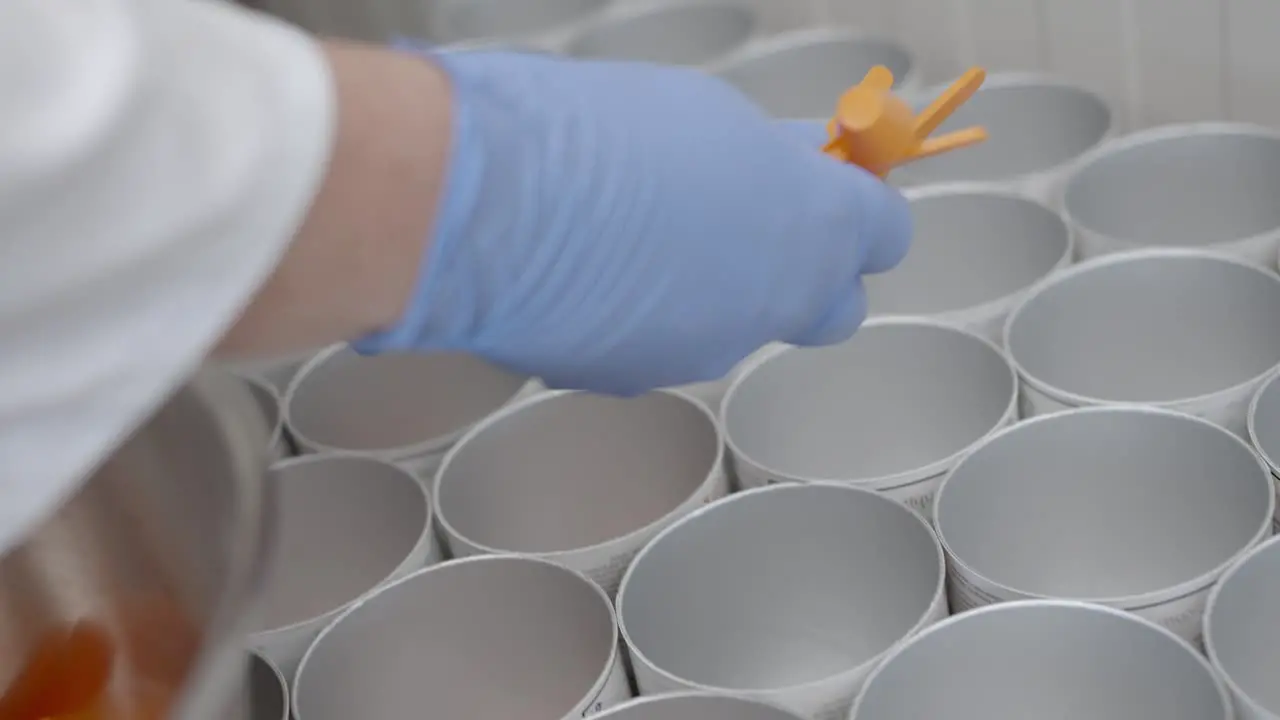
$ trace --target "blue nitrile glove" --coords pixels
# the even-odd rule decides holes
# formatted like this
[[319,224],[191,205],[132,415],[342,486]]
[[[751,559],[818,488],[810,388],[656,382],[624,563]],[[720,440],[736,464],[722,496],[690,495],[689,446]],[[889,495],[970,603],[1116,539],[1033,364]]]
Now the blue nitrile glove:
[[770,341],[823,345],[850,337],[867,313],[861,275],[890,269],[904,257],[911,231],[905,199],[873,176],[820,154],[821,125],[782,127],[724,82],[696,71],[640,64],[571,61],[533,54],[475,52],[434,55],[454,83],[454,116],[451,164],[430,251],[411,305],[396,327],[355,344],[361,352],[454,350],[472,353],[558,386],[627,395],[654,388],[720,378],[744,357]]

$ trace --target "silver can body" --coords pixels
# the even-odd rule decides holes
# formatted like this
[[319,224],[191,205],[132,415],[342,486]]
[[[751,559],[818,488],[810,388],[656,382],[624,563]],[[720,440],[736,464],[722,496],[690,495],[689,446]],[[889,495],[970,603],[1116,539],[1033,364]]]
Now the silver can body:
[[1003,346],[1004,325],[1008,315],[1040,281],[1072,263],[1074,243],[1071,232],[1060,215],[1043,204],[1009,191],[993,189],[978,184],[966,183],[908,189],[914,232],[911,251],[893,271],[864,277],[871,317],[921,317],[961,327]]
[[1200,249],[1219,253],[1273,269],[1280,240],[1280,208],[1273,200],[1280,191],[1280,133],[1266,127],[1229,123],[1200,123],[1157,127],[1121,137],[1098,148],[1081,161],[1066,185],[1062,207],[1078,233],[1080,254],[1084,258],[1147,247],[1174,247]]
[[249,637],[250,644],[279,667],[288,678],[293,676],[302,657],[318,634],[342,611],[376,589],[441,560],[428,493],[413,474],[396,465],[361,456],[309,455],[273,465],[267,479],[280,500],[277,516],[277,549],[260,597],[262,609]]
[[901,720],[907,718],[982,718],[986,720],[1023,720],[1036,717],[1091,718],[1098,720],[1229,720],[1232,712],[1226,689],[1206,661],[1188,644],[1165,629],[1130,614],[1097,605],[1060,601],[1021,601],[962,613],[938,624],[897,649],[871,676],[851,715],[851,720]]
[[1280,276],[1239,260],[1199,250],[1149,249],[1100,257],[1067,269],[1041,283],[1008,318],[1005,335],[1009,354],[1018,370],[1022,385],[1021,412],[1026,418],[1074,407],[1114,404],[1139,404],[1169,408],[1209,419],[1245,438],[1249,400],[1280,361]]
[[616,618],[605,592],[583,575],[546,561],[512,556],[484,556],[450,561],[405,577],[350,608],[324,630],[301,663],[293,685],[293,711],[296,720],[348,720],[359,717],[524,718],[531,720],[578,720],[628,700],[630,693],[618,640]]
[[1274,720],[1280,717],[1280,693],[1274,680],[1280,670],[1280,628],[1274,620],[1276,603],[1280,596],[1280,539],[1272,539],[1254,550],[1224,575],[1210,597],[1205,617],[1205,644],[1208,655],[1232,693],[1238,720]]
[[843,485],[789,483],[741,492],[701,510],[667,529],[642,551],[626,574],[617,601],[622,635],[628,646],[639,692],[646,695],[695,690],[765,701],[811,720],[843,719],[866,677],[890,647],[946,616],[943,555],[927,522],[905,506],[872,490]]
[[989,340],[951,326],[931,321],[881,318],[868,320],[853,338],[839,345],[809,349],[781,346],[755,360],[732,385],[720,415],[739,482],[744,489],[791,481],[844,482],[875,489],[903,502],[929,517],[933,496],[946,471],[973,445],[1017,419],[1017,378],[1004,353]]
[[839,98],[874,66],[882,65],[894,72],[896,91],[906,92],[919,88],[920,77],[915,58],[905,46],[887,37],[869,35],[845,28],[812,28],[792,31],[754,41],[711,66],[710,70],[743,92],[772,116],[783,119],[828,120],[834,113]]
[[446,452],[469,427],[503,406],[541,390],[537,382],[508,372],[477,358],[459,354],[360,356],[345,346],[333,346],[318,354],[300,370],[284,395],[283,408],[286,426],[300,453],[353,453],[401,464],[427,483]]
[[580,392],[547,392],[527,399],[489,417],[464,436],[446,456],[435,477],[433,501],[452,556],[511,553],[540,557],[587,574],[612,596],[634,555],[666,526],[730,492],[724,461],[723,435],[708,407],[678,392],[660,391],[625,400]]
[[1177,412],[1140,407],[1069,410],[1027,421],[998,434],[963,459],[943,482],[934,508],[935,526],[948,555],[951,606],[957,612],[994,603],[1027,598],[1047,598],[1089,601],[1129,611],[1159,624],[1192,643],[1200,645],[1202,612],[1213,584],[1232,563],[1270,535],[1275,500],[1270,476],[1244,441],[1210,422]]

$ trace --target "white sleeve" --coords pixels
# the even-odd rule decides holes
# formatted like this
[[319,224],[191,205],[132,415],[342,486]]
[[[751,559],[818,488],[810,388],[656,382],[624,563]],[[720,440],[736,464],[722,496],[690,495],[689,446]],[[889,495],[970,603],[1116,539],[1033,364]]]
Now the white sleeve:
[[277,264],[317,191],[329,157],[336,114],[329,70],[317,43],[287,25],[217,0],[0,0],[0,552],[54,510],[111,451],[193,372]]

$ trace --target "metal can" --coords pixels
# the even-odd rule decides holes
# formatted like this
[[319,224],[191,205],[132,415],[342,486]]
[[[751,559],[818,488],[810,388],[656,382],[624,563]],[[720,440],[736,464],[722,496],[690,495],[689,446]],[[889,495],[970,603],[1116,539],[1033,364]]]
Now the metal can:
[[1253,394],[1280,361],[1280,276],[1236,259],[1202,251],[1179,249],[1148,249],[1102,257],[1071,267],[1042,282],[1009,317],[1005,333],[1008,352],[1022,380],[1022,415],[1029,417],[1073,407],[1112,404],[1140,404],[1165,407],[1207,418],[1246,438],[1247,407]]
[[334,346],[318,354],[300,370],[286,392],[283,405],[286,426],[301,453],[337,452],[362,455],[403,465],[425,479],[431,477],[445,452],[475,423],[508,404],[540,390],[538,382],[508,372],[475,357],[458,354],[360,356],[346,346]]
[[893,272],[865,276],[864,281],[872,317],[923,317],[950,324],[986,337],[1002,347],[1005,319],[1038,282],[1073,262],[1073,236],[1060,215],[1041,203],[1010,191],[993,189],[977,184],[952,184],[907,190],[914,227],[911,251]]
[[[942,183],[965,182],[1023,194],[1056,209],[1060,206],[1064,182],[1083,157],[1115,135],[1113,112],[1103,97],[1081,87],[1043,75],[1020,73],[998,73],[988,76],[980,90],[949,117],[936,132],[942,133],[977,125],[988,129],[989,138],[977,145],[906,164],[893,172],[893,181],[905,187]],[[921,92],[917,105],[921,110],[947,87],[942,86]]]
[[991,341],[948,325],[925,320],[871,319],[847,342],[829,347],[802,349],[784,346],[757,359],[733,384],[722,406],[722,422],[738,479],[745,489],[786,481],[846,482],[878,490],[904,502],[929,518],[934,491],[949,468],[975,444],[1017,419],[1017,379],[1006,357]]
[[724,463],[723,435],[710,410],[695,400],[669,390],[623,399],[580,392],[557,391],[536,395],[497,413],[470,430],[446,456],[434,479],[434,500],[442,531],[453,556],[511,553],[541,557],[588,574],[612,596],[633,556],[668,524],[729,493]]
[[621,631],[630,653],[638,689],[645,696],[692,689],[769,702],[810,720],[843,719],[866,677],[892,646],[946,616],[944,556],[927,522],[904,505],[871,490],[846,485],[789,483],[738,493],[698,511],[664,531],[640,553],[625,576],[617,600]]
[[1124,718],[1128,720],[1230,720],[1232,708],[1225,688],[1205,659],[1183,640],[1161,627],[1129,613],[1088,603],[1043,600],[1017,602],[991,606],[952,616],[899,647],[872,675],[850,716],[851,720],[893,720],[948,717],[1011,720],[1051,716],[1070,718]]
[[1280,669],[1280,625],[1273,620],[1277,601],[1280,596],[1280,539],[1272,539],[1254,550],[1226,573],[1210,595],[1204,621],[1206,650],[1211,661],[1232,693],[1237,720],[1275,720],[1280,717],[1280,697],[1274,680]]
[[575,720],[600,712],[631,697],[618,641],[616,616],[604,591],[585,576],[550,562],[532,558],[490,555],[450,561],[418,572],[384,588],[348,609],[323,631],[301,662],[293,687],[293,708],[295,720],[338,720],[424,717],[441,718],[520,718],[528,720]]
[[1124,136],[1098,147],[1082,160],[1067,183],[1062,206],[1078,233],[1080,254],[1084,258],[1152,246],[1194,248],[1217,252],[1269,268],[1274,267],[1280,236],[1280,205],[1274,201],[1280,193],[1280,132],[1260,126],[1234,123],[1198,123],[1162,126]]
[[277,549],[260,598],[260,611],[249,639],[252,645],[291,676],[303,654],[319,632],[343,610],[374,589],[440,560],[426,490],[407,470],[385,462],[358,456],[314,455],[288,460],[273,466],[268,479],[279,499],[277,518]]
[[1193,644],[1200,644],[1201,618],[1210,589],[1230,564],[1270,535],[1275,502],[1270,475],[1244,441],[1211,422],[1173,411],[1140,407],[1102,407],[1070,410],[1025,421],[998,434],[961,460],[943,482],[934,507],[934,525],[948,555],[951,607],[957,612],[993,603],[1030,598],[1084,600],[1129,611],[1164,626]]

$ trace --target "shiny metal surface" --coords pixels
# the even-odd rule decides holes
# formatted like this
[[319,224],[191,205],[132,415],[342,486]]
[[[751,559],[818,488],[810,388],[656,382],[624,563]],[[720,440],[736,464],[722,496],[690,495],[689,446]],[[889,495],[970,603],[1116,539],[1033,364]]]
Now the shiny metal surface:
[[433,34],[437,40],[450,43],[485,38],[514,38],[547,33],[584,20],[607,5],[610,0],[519,0],[515,3],[508,0],[440,0],[434,4],[434,21]]
[[875,65],[884,65],[893,72],[898,90],[910,89],[917,84],[914,60],[909,50],[895,40],[838,28],[820,28],[793,31],[753,42],[715,64],[713,72],[738,88],[776,118],[828,120],[834,113],[838,99]]
[[272,466],[268,479],[279,499],[277,517],[277,550],[271,572],[262,586],[259,617],[251,628],[250,642],[291,677],[310,642],[339,612],[375,588],[437,561],[428,493],[411,473],[395,465],[359,456],[313,455],[286,461]]
[[666,0],[657,2],[622,7],[600,16],[575,32],[566,45],[567,54],[583,58],[651,62],[678,65],[702,65],[723,56],[748,41],[756,31],[758,22],[754,9],[740,2],[707,0]]
[[1280,132],[1258,126],[1234,124],[1207,123],[1158,127],[1123,137],[1092,151],[1065,188],[1064,207],[1071,222],[1080,229],[1083,253],[1088,256],[1147,246],[1198,247],[1229,253],[1272,268],[1280,235],[1280,205],[1274,201],[1280,193]]
[[279,669],[267,659],[257,653],[251,653],[249,665],[249,711],[248,720],[288,720],[289,716],[287,684]]
[[1061,216],[1043,205],[1015,194],[965,183],[908,191],[914,230],[911,252],[893,272],[864,277],[872,316],[896,315],[929,317],[968,329],[1000,343],[1005,317],[1035,283],[1071,262],[1073,244],[1071,234]]
[[798,716],[763,703],[733,697],[705,694],[683,693],[637,699],[595,717],[601,720],[803,720]]
[[1012,419],[1016,401],[1016,378],[1004,355],[989,341],[948,326],[920,321],[872,319],[850,341],[834,346],[811,349],[785,348],[759,361],[736,381],[725,400],[722,416],[728,443],[742,476],[748,463],[759,466],[772,479],[851,481],[885,489],[916,482],[942,473],[965,450]]
[[303,660],[293,690],[295,720],[401,720],[412,717],[451,718],[520,718],[524,720],[557,720],[582,716],[617,673],[616,622],[608,599],[599,588],[581,575],[545,561],[507,556],[484,556],[445,563],[410,575],[356,605],[327,628]]
[[[986,141],[970,147],[913,162],[894,171],[894,181],[905,186],[944,182],[979,181],[1008,183],[1046,173],[1062,173],[1070,169],[1073,163],[1110,136],[1113,131],[1112,111],[1102,98],[1080,87],[1036,75],[995,73],[989,76],[979,91],[951,115],[936,132],[940,134],[977,125],[987,128],[989,136]],[[945,88],[941,86],[921,93],[930,100]]]
[[1174,403],[1235,389],[1251,396],[1253,387],[1280,362],[1280,277],[1242,262],[1204,252],[1166,249],[1140,251],[1101,258],[1069,268],[1040,287],[1008,318],[1007,339],[1009,352],[1024,381],[1066,404],[1077,405],[1116,402]]
[[894,644],[945,614],[943,553],[926,521],[904,506],[876,492],[846,485],[788,483],[736,494],[698,512],[667,529],[639,554],[625,577],[617,601],[621,632],[629,648],[641,693],[678,689],[702,689],[766,699],[807,717],[845,710],[876,660]]
[[[1248,412],[1247,427],[1250,442],[1267,464],[1271,472],[1276,478],[1278,498],[1280,498],[1280,442],[1280,384],[1277,380],[1280,374],[1275,374],[1263,384],[1251,400]],[[1277,522],[1273,522],[1273,530],[1280,530],[1280,507],[1278,507]]]
[[116,653],[110,690],[123,717],[137,716],[144,696],[174,698],[169,720],[240,720],[245,714],[241,701],[247,661],[240,638],[253,614],[253,600],[271,541],[269,522],[275,504],[263,485],[265,429],[243,384],[221,372],[203,373],[181,390],[88,479],[82,488],[29,537],[0,560],[0,687],[8,686],[27,657],[49,634],[81,620],[95,623],[108,634]]
[[507,372],[474,357],[456,354],[360,356],[343,345],[326,350],[304,366],[287,391],[283,408],[287,425],[301,452],[350,451],[397,461],[443,452],[466,428],[516,397],[528,379]]
[[630,557],[663,527],[727,491],[722,436],[711,412],[695,400],[673,393],[659,392],[623,399],[578,392],[556,392],[536,395],[487,419],[465,436],[445,459],[435,479],[434,498],[442,529],[456,557],[478,552],[536,554],[585,572],[613,592]]
[[[1090,600],[1145,614],[1192,640],[1200,634],[1200,612],[1209,589],[1231,563],[1269,535],[1274,504],[1271,477],[1244,441],[1216,425],[1181,413],[1142,407],[1078,409],[1036,418],[1003,431],[960,461],[942,484],[935,503],[935,525],[955,573],[977,587],[1003,599],[1038,597]],[[952,607],[958,609],[984,600],[962,602],[956,595],[967,592],[953,584]],[[1185,613],[1175,606],[1187,603]]]
[[932,627],[899,649],[874,672],[854,708],[850,720],[904,720],[908,718],[970,718],[986,720],[1025,720],[1032,718],[1111,720],[1227,720],[1231,717],[1227,693],[1204,659],[1184,642],[1162,628],[1127,613],[1095,605],[1055,601],[1024,601],[988,607],[953,617]]
[[1206,649],[1213,664],[1220,672],[1234,697],[1238,720],[1274,720],[1280,717],[1280,686],[1275,681],[1280,674],[1280,626],[1275,617],[1280,601],[1280,539],[1274,539],[1259,547],[1226,574],[1211,596],[1204,620]]

